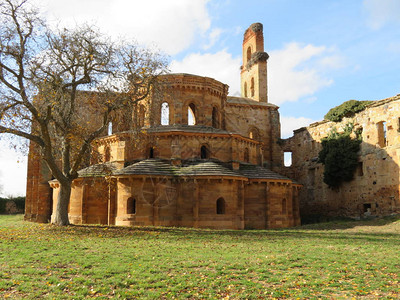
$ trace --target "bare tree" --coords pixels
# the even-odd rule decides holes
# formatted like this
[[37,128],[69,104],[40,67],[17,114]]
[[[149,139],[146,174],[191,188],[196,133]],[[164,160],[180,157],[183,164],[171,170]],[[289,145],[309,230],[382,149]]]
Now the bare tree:
[[134,103],[143,99],[149,94],[158,76],[166,70],[166,63],[162,56],[134,44],[122,43],[112,43],[109,38],[102,35],[92,26],[84,25],[71,30],[64,29],[58,31],[50,30],[38,16],[38,12],[25,0],[0,0],[0,17],[3,25],[0,32],[0,133],[10,133],[27,139],[37,144],[41,151],[41,155],[54,176],[60,183],[60,187],[54,223],[60,225],[68,225],[68,210],[72,181],[78,177],[77,173],[89,151],[91,142],[105,132],[113,113],[126,109]]

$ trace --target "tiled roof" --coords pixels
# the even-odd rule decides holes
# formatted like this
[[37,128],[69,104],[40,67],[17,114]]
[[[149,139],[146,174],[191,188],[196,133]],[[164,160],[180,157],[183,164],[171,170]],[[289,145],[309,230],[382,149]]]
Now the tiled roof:
[[[239,170],[233,170],[231,162],[225,163],[215,159],[195,159],[182,161],[182,166],[172,166],[169,160],[155,159],[147,159],[135,162],[122,169],[113,171],[113,175],[142,175],[165,176],[177,177],[184,176],[219,176],[242,177],[252,179],[263,179],[286,180],[290,180],[290,179],[263,167],[251,164],[240,164]],[[93,167],[93,170],[97,170],[99,165],[94,165],[79,172],[85,171],[86,175],[91,173],[85,170]],[[93,176],[101,176],[99,172],[92,171]],[[80,174],[81,177],[85,177]]]
[[179,171],[179,176],[227,176],[244,177],[240,173],[236,172],[231,169],[230,164],[224,163],[217,160],[194,160],[190,161],[184,161]]
[[241,104],[257,106],[270,107],[277,108],[279,107],[271,103],[260,102],[249,98],[239,97],[228,96],[227,99],[228,104]]
[[286,180],[290,180],[290,179],[284,176],[274,172],[266,168],[257,165],[249,164],[240,164],[239,172],[244,176],[250,179],[271,179]]
[[113,173],[116,175],[143,175],[166,176],[177,176],[175,177],[184,176],[232,176],[241,177],[242,175],[229,169],[226,164],[224,164],[216,160],[196,160],[184,161],[181,167],[177,167],[170,164],[169,160],[153,159],[146,159],[132,164]]
[[116,169],[116,164],[112,162],[108,162],[104,163],[92,165],[79,171],[78,172],[79,177],[104,177],[102,176],[113,174]]
[[153,159],[142,160],[134,163],[118,171],[114,172],[115,175],[147,175],[168,176],[176,176],[177,172],[178,172],[177,168],[170,164],[169,160]]

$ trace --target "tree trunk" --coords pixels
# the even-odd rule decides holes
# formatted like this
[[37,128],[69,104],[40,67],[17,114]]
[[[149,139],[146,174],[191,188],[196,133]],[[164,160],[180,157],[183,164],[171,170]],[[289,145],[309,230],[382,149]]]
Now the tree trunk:
[[70,199],[72,182],[68,182],[60,183],[60,191],[59,191],[57,204],[54,221],[53,223],[57,225],[64,226],[69,225],[68,212],[68,207]]

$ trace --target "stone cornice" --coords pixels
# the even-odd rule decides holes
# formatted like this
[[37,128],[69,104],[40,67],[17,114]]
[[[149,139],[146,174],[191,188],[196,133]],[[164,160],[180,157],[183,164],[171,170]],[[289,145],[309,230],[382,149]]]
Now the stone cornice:
[[107,145],[118,142],[123,141],[125,141],[129,139],[129,132],[119,132],[121,133],[116,133],[112,135],[103,137],[100,137],[94,140],[93,143],[99,145]]
[[151,177],[153,181],[154,180],[161,179],[159,180],[164,180],[165,178],[169,178],[175,180],[181,181],[202,180],[214,180],[218,181],[225,180],[250,181],[247,177],[243,176],[237,176],[215,175],[191,175],[187,176],[179,175],[181,176],[155,175],[141,175],[129,174],[127,175],[112,175],[111,178],[123,179],[138,178],[146,178]]
[[160,80],[164,85],[166,87],[170,89],[186,90],[197,91],[205,92],[218,97],[226,97],[228,93],[229,86],[218,81],[212,78],[188,74],[170,74],[166,75],[160,76]]
[[[268,106],[266,105],[255,104],[239,103],[235,103],[227,102],[227,106],[235,106],[239,107],[254,108],[264,109],[271,110],[278,110],[279,107],[276,106],[272,104]],[[262,103],[266,103],[264,102],[259,102]]]
[[[265,182],[275,184],[281,184],[288,185],[297,186],[300,184],[296,184],[290,179],[278,179],[260,178],[252,178],[248,180],[248,183],[263,183]],[[300,186],[302,186],[301,184]]]
[[[242,135],[235,133],[225,132],[227,133],[203,132],[192,132],[181,130],[177,130],[161,132],[149,132],[148,133],[146,129],[142,129],[141,133],[149,136],[166,137],[180,136],[191,137],[199,137],[218,138],[222,138],[233,139],[240,142],[244,142],[249,144],[253,144],[254,147],[257,147],[258,145],[263,146],[263,142],[258,141]],[[134,132],[123,132],[97,139],[93,142],[98,145],[108,145],[113,143],[122,141],[126,141],[138,134]]]
[[196,137],[221,138],[226,138],[230,139],[231,138],[235,140],[240,142],[244,142],[249,144],[253,144],[255,147],[259,145],[263,146],[263,143],[259,141],[254,140],[248,137],[243,136],[239,134],[233,133],[207,133],[195,132],[175,131],[171,131],[169,132],[160,132],[148,133],[149,135],[162,136],[168,137],[169,136],[175,136]]
[[148,176],[150,175],[138,175],[130,174],[128,175],[112,175],[111,178],[123,179],[140,178],[144,178],[151,177],[153,181],[158,179],[165,180],[165,178],[169,178],[175,181],[181,181],[204,180],[212,180],[219,181],[228,180],[243,181],[248,183],[246,184],[259,183],[267,183],[273,185],[291,185],[292,187],[301,188],[303,185],[296,183],[289,179],[279,179],[257,178],[248,178],[244,176],[207,175],[199,175],[181,176],[175,177],[177,176],[169,176],[165,175],[161,176],[154,175]]
[[246,70],[248,70],[254,65],[260,62],[265,62],[267,61],[269,57],[268,53],[264,52],[254,52],[253,54],[252,52],[251,58],[247,63],[245,67],[246,68],[241,67],[243,73]]

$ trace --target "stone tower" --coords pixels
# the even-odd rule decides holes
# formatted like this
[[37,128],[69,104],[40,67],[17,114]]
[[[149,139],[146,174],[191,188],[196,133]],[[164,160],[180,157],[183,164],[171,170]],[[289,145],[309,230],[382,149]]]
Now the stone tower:
[[268,102],[267,81],[267,60],[269,56],[264,50],[263,25],[260,23],[254,23],[244,32],[243,49],[243,64],[241,67],[241,96],[261,102]]

